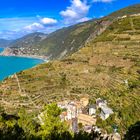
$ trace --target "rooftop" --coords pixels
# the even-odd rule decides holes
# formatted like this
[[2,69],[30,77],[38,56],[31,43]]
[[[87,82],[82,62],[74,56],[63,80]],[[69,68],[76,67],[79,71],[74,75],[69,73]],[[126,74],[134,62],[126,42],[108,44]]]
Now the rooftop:
[[112,109],[106,106],[105,106],[100,109],[106,114],[113,114],[113,113]]

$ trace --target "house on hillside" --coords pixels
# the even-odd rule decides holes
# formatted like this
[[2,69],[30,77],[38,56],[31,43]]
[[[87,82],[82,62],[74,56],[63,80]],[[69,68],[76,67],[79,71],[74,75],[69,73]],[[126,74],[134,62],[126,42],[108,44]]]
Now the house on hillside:
[[100,116],[102,120],[104,120],[108,118],[112,113],[113,115],[113,113],[112,109],[106,106],[102,106],[104,107],[101,107],[101,111]]
[[89,98],[87,97],[83,97],[85,98],[81,98],[80,101],[81,105],[85,107],[87,106],[89,102]]
[[63,121],[67,120],[67,112],[65,111],[60,114],[60,119]]
[[70,102],[67,106],[67,119],[70,120],[77,117],[77,108],[75,104],[73,103],[75,102]]
[[107,104],[106,100],[104,100],[100,98],[99,98],[97,99],[96,100],[96,104],[97,108],[101,108],[103,106],[107,106]]
[[96,114],[96,105],[89,105],[88,110],[89,115],[91,116]]

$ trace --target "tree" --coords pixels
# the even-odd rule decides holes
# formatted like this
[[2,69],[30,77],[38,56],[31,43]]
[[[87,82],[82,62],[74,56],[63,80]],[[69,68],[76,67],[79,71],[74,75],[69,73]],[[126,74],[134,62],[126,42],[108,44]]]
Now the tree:
[[83,130],[83,124],[82,123],[78,123],[78,128],[79,130]]
[[32,138],[36,137],[36,133],[37,133],[39,128],[39,124],[36,124],[38,123],[34,120],[34,116],[27,114],[27,112],[23,109],[24,110],[20,110],[18,114],[19,117],[18,122],[19,127],[21,127],[23,129],[27,139],[34,139]]
[[133,125],[130,126],[127,131],[124,137],[124,140],[140,140],[140,121],[137,122]]
[[0,117],[0,140],[24,140],[25,138],[24,132],[22,128],[18,125],[16,117],[12,115],[8,115],[4,113],[4,115],[3,113]]
[[62,135],[67,129],[68,131],[68,128],[65,122],[62,122],[60,118],[61,109],[58,107],[56,103],[51,103],[53,104],[50,104],[46,106],[42,116],[42,120],[41,129],[39,133],[42,137],[42,139],[52,139],[50,140],[54,139],[60,135]]

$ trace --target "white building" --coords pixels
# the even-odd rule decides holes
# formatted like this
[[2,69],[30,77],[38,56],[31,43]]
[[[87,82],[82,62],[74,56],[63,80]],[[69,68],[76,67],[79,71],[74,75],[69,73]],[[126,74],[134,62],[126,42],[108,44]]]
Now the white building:
[[89,108],[89,115],[91,115],[91,116],[96,114],[96,106],[94,105],[90,105]]
[[100,108],[104,106],[107,106],[107,104],[106,100],[104,100],[100,98],[99,98],[97,99],[96,100],[96,104],[98,108]]
[[77,108],[75,104],[73,103],[69,103],[67,106],[67,119],[70,120],[77,117]]
[[112,108],[111,110],[109,107],[105,106],[103,107],[101,107],[101,112],[100,116],[102,120],[104,120],[108,118],[111,114],[113,114]]

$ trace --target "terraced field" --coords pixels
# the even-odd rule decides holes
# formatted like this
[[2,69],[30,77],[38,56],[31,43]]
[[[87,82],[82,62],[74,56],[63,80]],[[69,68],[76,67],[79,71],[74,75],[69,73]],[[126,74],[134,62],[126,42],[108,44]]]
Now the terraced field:
[[76,100],[80,99],[84,95],[89,95],[91,102],[94,102],[96,98],[100,97],[106,99],[111,107],[115,113],[113,120],[100,122],[99,126],[103,127],[109,131],[111,131],[111,125],[115,124],[119,127],[119,131],[122,133],[132,124],[139,120],[140,116],[140,49],[140,16],[129,16],[129,17],[117,20],[104,32],[94,40],[92,40],[86,44],[84,48],[80,49],[79,51],[64,59],[60,61],[54,61],[40,65],[32,69],[21,72],[17,74],[20,83],[21,91],[19,90],[19,86],[16,80],[16,77],[14,76],[5,80],[0,86],[0,100],[1,106],[5,109],[10,113],[16,113],[20,108],[24,107],[27,111],[34,112],[39,112],[42,107],[46,104],[50,102],[59,101],[67,99],[71,99]]

